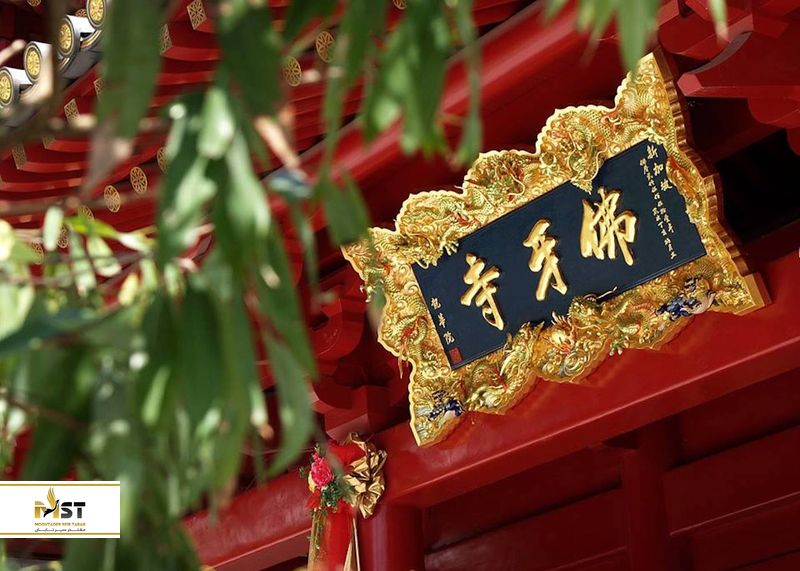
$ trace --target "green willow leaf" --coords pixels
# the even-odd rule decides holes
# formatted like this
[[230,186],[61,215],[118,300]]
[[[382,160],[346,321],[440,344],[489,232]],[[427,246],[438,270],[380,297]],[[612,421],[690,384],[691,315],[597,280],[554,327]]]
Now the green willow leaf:
[[[47,380],[45,385],[31,386],[30,400],[33,407],[45,411],[56,411],[52,414],[41,412],[39,416],[30,449],[26,456],[21,480],[57,480],[63,478],[72,466],[76,456],[80,450],[82,436],[73,425],[84,423],[88,420],[93,389],[96,383],[97,371],[88,358],[84,349],[79,347],[73,347],[66,351],[58,351],[52,359],[45,359],[51,366],[46,369]],[[34,380],[41,383],[44,379],[38,374]]]
[[72,307],[63,309],[53,314],[31,311],[26,320],[20,328],[4,338],[0,339],[0,356],[23,350],[37,347],[47,340],[72,335],[105,317],[98,318],[94,312],[81,308]]
[[583,0],[580,4],[578,14],[578,27],[582,30],[590,29],[592,38],[596,40],[600,37],[607,27],[619,5],[619,0]]
[[426,154],[445,149],[445,143],[441,127],[436,120],[437,113],[444,85],[446,61],[452,48],[445,4],[440,2],[412,2],[407,5],[403,19],[388,39],[382,56],[377,79],[369,86],[362,116],[367,136],[371,137],[388,127],[397,117],[401,109],[403,117],[403,132],[401,143],[404,151],[408,153],[420,148]]
[[230,145],[225,158],[229,174],[230,188],[225,198],[226,208],[232,227],[241,246],[251,251],[251,261],[255,262],[263,256],[261,246],[272,226],[272,215],[267,200],[265,187],[255,174],[246,141],[243,135],[238,134]]
[[217,159],[223,156],[233,140],[236,128],[235,117],[231,111],[227,93],[219,85],[213,85],[206,93],[202,113],[203,120],[199,135],[198,149],[201,154],[210,159]]
[[175,383],[172,382],[178,348],[177,343],[177,316],[171,299],[162,291],[158,289],[146,311],[141,327],[145,341],[146,363],[139,372],[135,388],[136,408],[140,413],[142,421],[145,426],[152,429],[161,424],[171,393],[175,393]]
[[617,13],[617,20],[620,37],[620,50],[625,65],[628,70],[635,70],[639,60],[644,54],[656,21],[656,15],[660,4],[659,0],[636,0],[621,6]]
[[74,283],[79,295],[86,297],[96,286],[97,284],[93,263],[90,259],[82,243],[82,238],[76,233],[70,230],[70,249],[72,273],[74,279]]
[[338,28],[332,63],[333,68],[344,69],[344,74],[333,74],[328,80],[323,105],[323,116],[326,128],[326,163],[329,163],[337,142],[342,119],[342,112],[346,92],[355,82],[367,66],[367,60],[375,49],[374,39],[384,35],[388,2],[369,0],[351,0],[346,5],[344,14]]
[[62,228],[63,218],[63,210],[58,206],[50,206],[45,215],[42,234],[43,246],[46,251],[51,251],[55,250],[60,232]]
[[316,293],[319,284],[317,247],[314,231],[310,219],[305,213],[300,205],[293,202],[288,203],[293,227],[302,245],[304,258],[304,265],[307,279],[312,292]]
[[161,62],[159,37],[162,3],[157,0],[139,0],[135,2],[114,2],[110,4],[107,27],[103,35],[103,77],[105,81],[103,95],[99,100],[99,121],[111,120],[116,127],[116,135],[125,138],[132,138],[138,131],[139,121],[146,113],[156,88],[156,81]]
[[464,44],[465,61],[470,89],[468,114],[462,126],[461,140],[456,154],[456,158],[460,164],[467,164],[472,162],[477,156],[481,149],[482,129],[480,114],[480,55],[472,13],[473,0],[459,0],[454,6],[455,21],[459,36]]
[[268,474],[272,476],[285,470],[301,453],[310,439],[313,428],[313,414],[310,401],[308,384],[302,368],[292,355],[291,351],[281,342],[267,337],[266,344],[269,362],[276,384],[279,401],[279,415],[281,423],[280,447],[269,468]]
[[304,172],[298,170],[283,168],[272,174],[267,180],[269,190],[279,195],[285,200],[290,212],[293,229],[303,248],[305,270],[308,281],[312,291],[316,292],[318,281],[317,257],[315,235],[310,219],[306,214],[301,201],[309,199],[312,195],[312,191]]
[[32,284],[19,285],[0,281],[0,317],[0,340],[15,332],[24,322],[33,304],[36,292]]
[[197,228],[203,218],[205,205],[212,198],[216,191],[215,183],[206,176],[208,160],[197,153],[198,133],[202,120],[202,100],[197,97],[190,97],[186,101],[174,105],[171,112],[176,118],[167,145],[167,154],[170,159],[170,167],[164,175],[159,204],[158,227],[159,231],[158,262],[163,265],[194,243],[197,237]]
[[300,307],[300,300],[297,292],[280,229],[274,224],[265,240],[266,248],[265,262],[260,268],[257,283],[257,291],[262,310],[281,337],[283,342],[289,347],[295,360],[308,376],[315,379],[317,375],[315,358],[310,344],[306,323]]
[[320,188],[319,193],[322,198],[329,229],[333,241],[338,245],[345,245],[356,241],[365,235],[369,224],[369,216],[361,194],[359,190],[353,181],[348,181],[343,190],[339,190],[330,179],[321,179],[318,183]]
[[337,0],[315,0],[313,1],[295,1],[290,3],[287,12],[283,32],[284,40],[288,42],[295,38],[314,18],[321,18],[330,14],[337,5]]
[[63,566],[63,571],[84,571],[90,569],[98,571],[114,571],[121,568],[114,565],[114,558],[118,540],[112,539],[103,539],[90,538],[77,541],[66,542]]
[[221,326],[220,335],[224,367],[224,376],[219,381],[223,387],[224,394],[223,427],[217,436],[215,459],[213,470],[212,483],[216,488],[221,489],[238,473],[242,458],[241,452],[248,426],[248,420],[252,415],[250,393],[254,386],[260,388],[260,381],[256,365],[256,359],[249,318],[243,303],[243,293],[239,290],[227,303],[217,300],[217,319]]
[[725,0],[709,0],[708,4],[712,18],[715,24],[716,31],[719,36],[723,36],[726,32],[727,28],[727,6]]
[[280,37],[273,27],[269,8],[264,1],[238,0],[227,0],[224,10],[220,9],[216,27],[218,40],[222,48],[222,66],[239,87],[249,112],[254,115],[273,114],[280,92]]
[[105,277],[109,277],[115,275],[121,271],[121,266],[114,256],[114,252],[102,238],[96,235],[89,235],[86,246],[88,254],[92,259],[95,268],[98,274]]
[[189,281],[180,310],[177,326],[178,356],[178,368],[180,372],[180,399],[186,407],[193,425],[197,425],[207,418],[215,402],[221,395],[221,380],[224,373],[220,348],[219,330],[220,326],[213,299],[209,293],[198,288]]
[[545,20],[548,21],[555,17],[565,6],[567,4],[567,0],[547,0],[545,5],[544,16]]

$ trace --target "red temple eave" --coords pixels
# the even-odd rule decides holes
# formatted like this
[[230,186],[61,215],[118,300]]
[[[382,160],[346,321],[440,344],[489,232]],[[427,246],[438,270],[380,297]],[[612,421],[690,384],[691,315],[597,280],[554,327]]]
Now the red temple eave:
[[[582,385],[541,383],[518,405],[504,416],[472,415],[444,442],[428,448],[418,448],[407,425],[397,425],[375,436],[375,441],[389,452],[386,477],[388,483],[383,505],[431,506],[592,445],[607,440],[686,409],[800,367],[800,308],[792,294],[800,278],[800,264],[794,254],[769,263],[761,269],[774,302],[766,307],[744,316],[709,313],[695,318],[688,328],[659,351],[632,351],[606,360]],[[310,519],[303,505],[308,492],[303,480],[290,473],[265,486],[237,496],[214,525],[205,513],[187,519],[187,527],[205,562],[225,570],[246,569],[273,564],[303,552]]]
[[[575,33],[574,11],[568,10],[549,23],[543,21],[541,5],[535,4],[526,8],[481,38],[481,106],[484,115],[490,114],[493,110],[541,81],[541,72],[568,55],[580,54],[587,46],[586,36]],[[383,173],[408,159],[404,157],[400,145],[401,125],[395,125],[368,143],[364,141],[359,124],[352,123],[344,128],[335,154],[334,169],[337,174],[346,173],[358,181],[363,181],[378,173]],[[466,116],[470,91],[462,59],[457,58],[452,61],[448,71],[441,109],[443,115]],[[607,73],[596,76],[606,75],[610,86],[621,74],[615,49],[607,51],[613,57],[595,58]],[[321,144],[310,149],[301,157],[305,166],[313,167],[320,159],[325,147]],[[552,109],[543,105],[540,110],[543,120],[551,113]],[[451,138],[457,138],[457,133],[449,133]],[[484,129],[491,130],[491,125],[486,125]]]

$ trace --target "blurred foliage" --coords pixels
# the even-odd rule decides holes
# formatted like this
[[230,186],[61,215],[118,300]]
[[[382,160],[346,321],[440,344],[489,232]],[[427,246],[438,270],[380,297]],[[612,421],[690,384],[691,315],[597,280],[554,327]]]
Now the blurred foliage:
[[[69,570],[152,569],[196,569],[200,565],[180,521],[187,512],[207,505],[214,514],[235,489],[245,447],[259,451],[273,434],[255,362],[261,343],[276,383],[281,436],[277,453],[266,468],[256,454],[256,474],[276,474],[286,469],[309,443],[315,427],[307,385],[317,374],[306,325],[284,243],[284,231],[271,208],[280,201],[288,207],[293,228],[305,248],[306,275],[313,292],[317,292],[316,245],[309,214],[319,207],[325,212],[331,240],[338,245],[363,237],[369,215],[355,182],[333,168],[333,151],[338,140],[346,92],[361,81],[366,94],[358,118],[368,139],[401,120],[403,151],[442,154],[463,165],[473,160],[480,148],[479,59],[471,0],[410,0],[398,20],[389,26],[390,0],[350,0],[341,6],[335,0],[293,1],[280,31],[265,0],[217,0],[206,4],[214,18],[222,56],[212,86],[177,99],[168,109],[171,129],[166,147],[167,171],[161,181],[155,232],[122,233],[82,211],[52,206],[46,214],[40,237],[31,240],[0,220],[0,470],[11,462],[17,436],[30,428],[32,436],[21,477],[36,480],[55,480],[73,474],[81,478],[122,481],[122,540],[66,541],[63,567]],[[97,112],[100,126],[121,140],[132,139],[155,91],[160,61],[157,30],[171,1],[118,1],[111,3],[108,28],[103,38],[105,89]],[[274,142],[257,127],[265,122],[279,123],[286,96],[280,76],[284,59],[307,48],[308,38],[337,22],[322,111],[327,133],[326,148],[312,185],[307,174],[286,166],[261,181],[251,157],[265,163]],[[643,52],[655,22],[658,0],[580,0],[576,23],[597,38],[616,16],[624,61],[631,67]],[[471,94],[458,148],[450,148],[439,112],[448,57],[464,49]],[[207,249],[198,268],[190,258],[198,243]],[[710,2],[715,18],[724,21],[724,2]],[[566,2],[549,0],[545,14],[552,17]]]

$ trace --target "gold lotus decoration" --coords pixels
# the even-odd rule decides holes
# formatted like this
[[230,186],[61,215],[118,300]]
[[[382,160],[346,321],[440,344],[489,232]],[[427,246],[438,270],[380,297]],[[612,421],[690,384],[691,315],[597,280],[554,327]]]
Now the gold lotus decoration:
[[[386,299],[378,340],[394,355],[410,364],[409,394],[412,429],[418,444],[425,446],[442,440],[463,420],[463,411],[502,414],[519,401],[539,378],[555,382],[577,382],[586,377],[606,355],[632,348],[654,348],[669,340],[690,320],[676,319],[658,310],[666,303],[689,296],[697,303],[691,314],[706,310],[741,314],[764,305],[759,277],[750,273],[717,217],[718,182],[688,146],[681,104],[668,67],[660,55],[650,54],[640,61],[637,74],[628,76],[617,91],[614,108],[595,106],[572,107],[554,112],[537,138],[535,154],[517,150],[483,153],[467,172],[461,193],[446,191],[424,192],[408,197],[399,212],[394,230],[374,228],[369,231],[369,239],[343,248],[343,252],[364,281],[368,295],[381,286]],[[592,181],[604,161],[645,140],[661,143],[668,152],[667,175],[685,199],[689,219],[696,225],[707,255],[606,301],[590,296],[574,298],[566,315],[556,316],[552,325],[526,324],[499,350],[452,371],[412,270],[412,264],[430,265],[457,248],[460,239],[568,181],[591,193]]]

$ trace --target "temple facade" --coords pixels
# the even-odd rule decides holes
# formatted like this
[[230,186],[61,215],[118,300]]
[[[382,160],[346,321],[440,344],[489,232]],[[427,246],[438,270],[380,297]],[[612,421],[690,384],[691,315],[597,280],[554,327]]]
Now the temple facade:
[[[305,285],[300,285],[321,379],[311,387],[319,427],[333,441],[355,433],[386,453],[383,493],[370,518],[357,518],[360,564],[363,571],[442,571],[512,569],[549,571],[800,570],[800,306],[795,298],[800,286],[800,195],[795,178],[800,162],[800,0],[734,0],[728,3],[729,34],[718,37],[705,2],[668,0],[662,4],[651,51],[671,77],[665,79],[681,138],[708,170],[716,231],[729,250],[737,276],[752,277],[754,302],[746,311],[698,311],[679,317],[687,323],[658,343],[598,357],[585,372],[561,382],[526,375],[527,386],[496,415],[466,397],[438,402],[438,412],[453,425],[432,434],[413,419],[435,413],[415,406],[412,372],[421,366],[393,354],[378,341],[374,316],[369,314],[363,277],[340,249],[327,244],[324,215],[313,216],[313,228],[320,238],[320,287],[337,295],[316,308]],[[625,77],[613,28],[596,42],[576,30],[574,7],[545,22],[541,0],[474,0],[474,18],[480,33],[483,150],[540,153],[538,138],[557,109],[618,106],[617,91]],[[104,88],[95,67],[102,56],[102,12],[92,12],[94,1],[71,11],[60,46],[44,45],[40,1],[0,3],[0,42],[24,39],[28,46],[0,70],[0,104],[8,109],[35,98],[42,56],[58,48],[66,80],[59,115],[74,132],[17,144],[0,159],[0,197],[5,219],[21,230],[42,227],[41,202],[59,197],[81,185],[88,167],[89,138],[81,130],[81,115],[91,113]],[[184,520],[205,565],[221,571],[287,571],[307,565],[311,520],[307,506],[309,488],[295,468],[262,486],[255,486],[252,466],[246,462],[234,500],[216,516],[201,511]],[[421,191],[464,189],[466,173],[441,160],[403,154],[400,129],[389,129],[367,144],[356,121],[344,126],[333,162],[360,185],[375,228],[392,229],[404,202]],[[210,82],[220,52],[202,0],[183,0],[161,31],[162,68],[150,112],[154,117],[175,95]],[[152,224],[159,180],[163,174],[164,132],[140,134],[133,154],[98,187],[88,205],[91,215],[124,231]],[[283,70],[295,114],[294,137],[304,169],[313,173],[323,154],[322,81],[299,81],[302,75],[326,65],[324,36]],[[446,77],[442,113],[462,116],[468,105],[468,78],[460,55],[452,56]],[[287,247],[299,284],[304,262],[298,236],[287,233]],[[346,118],[354,117],[364,94],[355,87],[344,102]],[[275,383],[262,359],[262,387],[274,409]],[[558,276],[551,275],[541,295],[561,296]],[[467,354],[465,345],[448,357],[453,369]],[[280,21],[286,2],[270,0]],[[33,548],[46,555],[58,550],[44,543]],[[532,251],[519,244],[526,265]],[[564,273],[563,289],[577,284]],[[15,114],[18,127],[31,117]],[[202,261],[202,243],[191,254]]]

